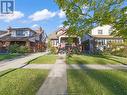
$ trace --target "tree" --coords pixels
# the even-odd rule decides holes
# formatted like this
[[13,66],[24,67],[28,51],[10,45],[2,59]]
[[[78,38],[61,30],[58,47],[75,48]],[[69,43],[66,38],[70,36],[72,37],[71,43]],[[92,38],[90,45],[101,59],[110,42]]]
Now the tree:
[[126,39],[127,37],[127,13],[126,15],[127,9],[127,5],[125,5],[123,4],[127,1],[125,0],[55,0],[58,5],[66,14],[66,21],[64,21],[64,25],[67,26],[69,26],[69,29],[67,31],[68,35],[75,35],[82,36],[85,32],[85,34],[90,32],[92,28],[97,27],[95,26],[103,25],[107,24],[112,25],[114,31],[113,34],[125,37]]

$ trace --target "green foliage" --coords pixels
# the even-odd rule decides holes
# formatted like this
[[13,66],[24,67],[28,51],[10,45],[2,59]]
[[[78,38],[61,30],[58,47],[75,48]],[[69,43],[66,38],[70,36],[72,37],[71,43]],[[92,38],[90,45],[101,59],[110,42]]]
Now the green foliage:
[[12,44],[14,45],[10,45],[9,48],[9,52],[13,53],[17,53],[17,52],[19,49],[19,45],[17,44]]
[[124,4],[124,7],[123,4],[125,2],[127,2],[126,0],[55,0],[59,7],[64,11],[65,11],[67,19],[64,23],[65,26],[69,26],[69,28],[67,32],[70,35],[76,35],[81,36],[85,33],[89,33],[91,30],[93,28],[97,26],[102,25],[108,24],[113,26],[114,32],[113,34],[116,35],[121,36],[125,38],[127,38],[127,20],[126,22],[127,17],[126,15],[127,9],[127,5]]
[[51,45],[51,41],[49,39],[48,44],[48,49],[50,50],[51,54],[57,54],[58,50],[57,48]]
[[106,54],[110,54],[123,57],[127,57],[127,47],[126,42],[122,43],[112,42],[113,43],[109,43],[109,47],[105,49],[102,53],[103,55]]
[[24,46],[20,46],[19,48],[20,49],[16,51],[19,53],[28,53],[30,50],[29,51],[28,47]]
[[58,49],[55,47],[51,47],[50,50],[51,54],[57,54],[58,53]]
[[28,47],[24,46],[20,46],[17,44],[12,44],[14,45],[10,45],[9,50],[10,53],[28,53],[30,50],[29,51]]

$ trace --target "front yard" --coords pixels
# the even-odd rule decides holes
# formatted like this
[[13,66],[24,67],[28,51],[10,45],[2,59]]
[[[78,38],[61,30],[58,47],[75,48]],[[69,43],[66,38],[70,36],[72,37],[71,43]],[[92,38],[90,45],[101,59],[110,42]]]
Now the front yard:
[[95,55],[97,56],[91,55],[92,56],[88,55],[72,55],[71,57],[67,57],[66,61],[67,61],[68,64],[103,64],[101,65],[106,64],[127,64],[127,58],[115,56],[110,55],[106,56],[100,55]]
[[67,76],[68,82],[68,91],[69,95],[127,95],[127,71],[125,70],[68,70]]
[[20,55],[18,54],[0,54],[0,61],[7,59],[11,59],[16,57]]
[[57,56],[58,55],[49,55],[51,54],[42,56],[30,61],[29,63],[32,64],[54,64],[56,62]]
[[[35,95],[39,88],[40,87],[47,76],[48,74],[48,70],[31,69],[30,69],[17,69],[19,70],[14,70],[16,71],[9,72],[4,75],[3,76],[3,72],[0,72],[1,73],[0,76],[0,95]],[[5,70],[4,73],[6,72]]]

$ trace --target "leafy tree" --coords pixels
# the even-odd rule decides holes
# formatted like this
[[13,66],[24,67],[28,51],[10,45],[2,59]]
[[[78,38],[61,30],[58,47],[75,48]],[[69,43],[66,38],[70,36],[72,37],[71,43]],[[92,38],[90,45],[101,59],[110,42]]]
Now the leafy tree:
[[64,21],[64,25],[69,27],[68,32],[67,30],[68,35],[76,35],[81,36],[85,33],[89,33],[91,29],[97,26],[102,25],[108,24],[113,26],[113,30],[114,30],[113,34],[117,35],[122,36],[125,38],[127,38],[127,13],[126,15],[127,9],[127,5],[123,4],[126,2],[127,2],[126,0],[55,0],[59,7],[64,11],[65,11],[66,15],[66,21]]

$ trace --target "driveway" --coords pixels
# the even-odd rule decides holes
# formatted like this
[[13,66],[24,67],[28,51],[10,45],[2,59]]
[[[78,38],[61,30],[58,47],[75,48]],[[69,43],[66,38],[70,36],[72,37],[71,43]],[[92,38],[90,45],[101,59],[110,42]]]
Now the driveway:
[[44,52],[42,53],[38,53],[30,54],[30,55],[19,58],[13,60],[1,61],[0,64],[0,71],[2,71],[12,68],[19,68],[25,66],[27,62],[40,56],[47,54],[49,52]]

